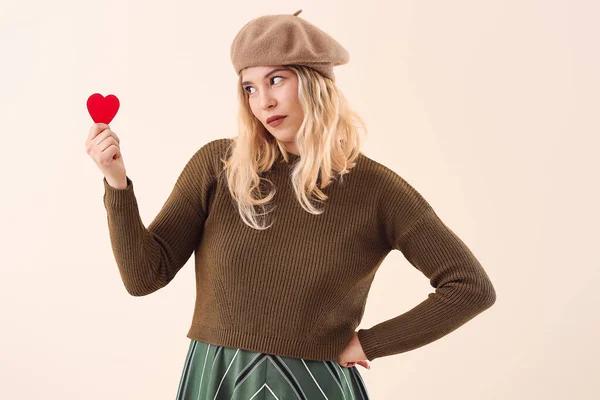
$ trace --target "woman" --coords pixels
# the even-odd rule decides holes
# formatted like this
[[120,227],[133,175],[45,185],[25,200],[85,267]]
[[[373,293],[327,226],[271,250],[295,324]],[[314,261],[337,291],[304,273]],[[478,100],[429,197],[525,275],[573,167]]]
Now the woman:
[[[216,139],[202,146],[187,163],[162,209],[146,230],[141,222],[131,179],[125,174],[115,133],[98,125],[92,129],[90,149],[105,172],[105,202],[113,251],[126,289],[134,296],[147,295],[169,284],[194,251],[197,293],[195,308],[188,336],[190,343],[178,390],[177,399],[249,399],[255,396],[285,399],[369,399],[356,363],[368,369],[374,359],[408,351],[439,339],[491,306],[495,300],[495,291],[485,271],[467,246],[441,221],[429,203],[402,177],[360,152],[358,130],[363,121],[349,107],[336,85],[332,67],[348,62],[348,53],[333,38],[299,17],[295,14],[263,16],[247,23],[232,42],[231,58],[239,80],[239,130],[236,139]],[[368,329],[355,330],[362,317],[369,289],[382,259],[393,249],[401,250],[411,264],[429,278],[436,292],[407,312]]]

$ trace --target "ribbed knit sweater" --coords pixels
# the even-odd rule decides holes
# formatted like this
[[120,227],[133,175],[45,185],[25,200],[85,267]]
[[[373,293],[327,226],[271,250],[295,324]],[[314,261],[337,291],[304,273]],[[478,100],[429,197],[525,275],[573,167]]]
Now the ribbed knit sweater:
[[196,296],[193,318],[187,337],[207,343],[278,355],[314,360],[337,360],[361,321],[372,282],[381,263],[391,250],[399,250],[410,263],[427,277],[435,291],[409,311],[366,329],[358,329],[358,338],[368,360],[409,351],[434,341],[456,329],[492,305],[496,297],[493,285],[475,256],[457,235],[443,223],[429,203],[404,179],[395,172],[361,153],[351,171],[322,190],[330,197],[317,207],[325,209],[321,215],[310,214],[302,208],[295,197],[289,174],[299,155],[291,154],[287,164],[281,155],[270,170],[263,174],[275,184],[274,208],[266,217],[274,225],[263,231],[251,228],[243,222],[227,187],[221,161],[232,139],[224,138],[208,142],[195,152],[184,167],[159,213],[147,227],[142,223],[132,181],[127,175],[127,188],[115,189],[104,179],[104,200],[112,249],[125,289],[133,296],[145,296],[167,285],[194,253]]

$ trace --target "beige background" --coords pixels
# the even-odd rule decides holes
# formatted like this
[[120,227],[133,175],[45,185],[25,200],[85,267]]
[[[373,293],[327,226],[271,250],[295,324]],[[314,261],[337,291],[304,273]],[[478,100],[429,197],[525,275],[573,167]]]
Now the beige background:
[[[598,1],[217,1],[29,1],[3,0],[0,4],[2,171],[2,321],[0,399],[174,399],[189,343],[187,336],[194,302],[193,258],[167,287],[147,297],[130,297],[124,289],[110,248],[101,173],[86,153],[83,145],[92,122],[84,104],[91,93],[117,94],[122,107],[110,126],[120,136],[126,169],[133,182],[146,227],[158,212],[181,169],[196,149],[212,139],[235,136],[236,78],[228,54],[233,37],[248,20],[264,14],[291,13],[303,8],[301,16],[334,36],[352,54],[350,64],[335,68],[339,86],[368,124],[369,134],[363,148],[366,155],[392,168],[415,186],[481,261],[497,289],[497,304],[450,335],[419,349],[375,360],[370,371],[358,366],[373,399],[533,399],[598,398],[599,318],[598,306],[599,259],[598,112],[600,103]],[[361,329],[409,310],[434,289],[398,252],[392,252],[382,265],[372,287]]]

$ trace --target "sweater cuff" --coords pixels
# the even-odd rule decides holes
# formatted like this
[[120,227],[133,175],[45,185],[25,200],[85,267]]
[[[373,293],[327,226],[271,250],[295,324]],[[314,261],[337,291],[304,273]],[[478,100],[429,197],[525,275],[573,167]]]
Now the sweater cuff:
[[126,175],[127,187],[123,189],[118,189],[113,187],[107,182],[106,177],[103,178],[104,188],[105,188],[104,199],[105,204],[109,206],[115,206],[129,204],[135,202],[135,197],[133,187],[133,183],[130,178]]
[[370,329],[358,329],[357,333],[361,346],[368,360],[371,361],[382,356],[380,349],[380,345]]

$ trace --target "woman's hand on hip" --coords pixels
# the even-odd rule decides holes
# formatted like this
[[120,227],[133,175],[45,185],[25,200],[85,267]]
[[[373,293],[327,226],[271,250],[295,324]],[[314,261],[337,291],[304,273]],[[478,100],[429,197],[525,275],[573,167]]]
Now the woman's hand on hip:
[[363,350],[359,340],[356,330],[353,334],[352,339],[348,343],[342,352],[338,357],[337,361],[341,366],[346,367],[351,367],[357,364],[362,366],[370,370],[371,364]]

